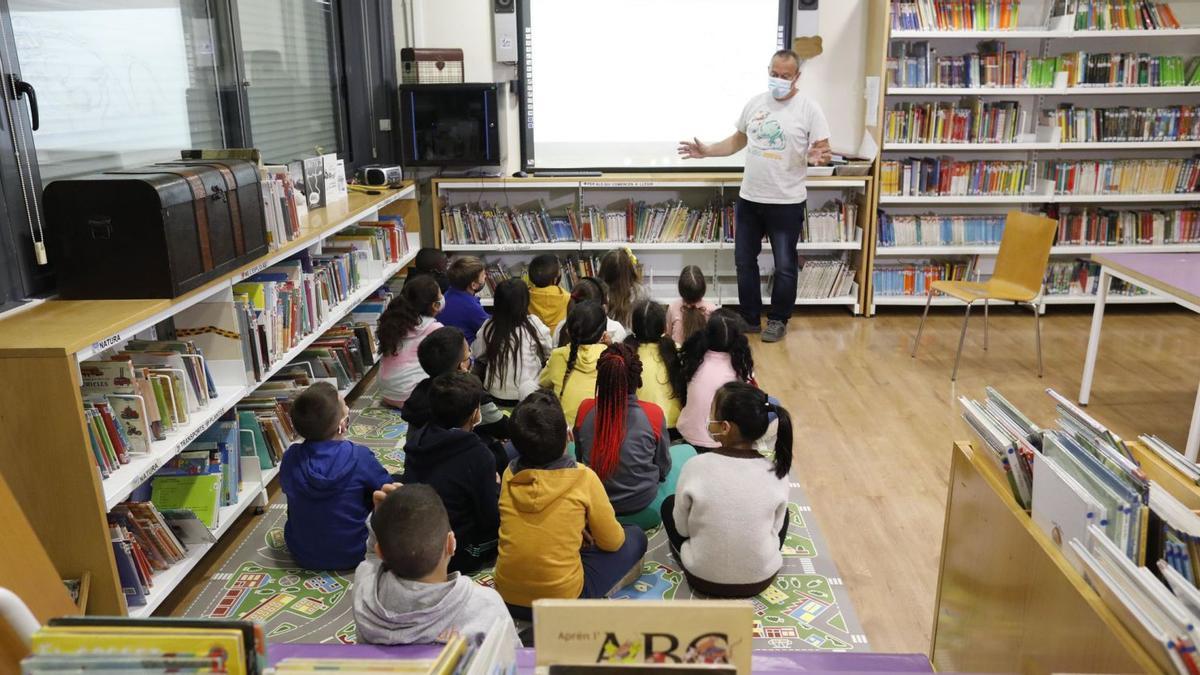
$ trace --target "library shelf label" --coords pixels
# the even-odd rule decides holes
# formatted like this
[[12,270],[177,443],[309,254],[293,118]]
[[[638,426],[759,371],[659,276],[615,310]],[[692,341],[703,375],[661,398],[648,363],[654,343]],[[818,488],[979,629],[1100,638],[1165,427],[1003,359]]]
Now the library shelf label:
[[268,259],[258,263],[238,274],[234,281],[236,283],[244,280],[255,275],[274,264],[276,262]]
[[656,186],[653,181],[631,181],[615,182],[593,181],[585,181],[581,183],[581,187],[588,188],[648,188]]
[[92,352],[96,353],[104,350],[121,342],[122,340],[122,334],[118,332],[110,336],[101,340],[92,343]]

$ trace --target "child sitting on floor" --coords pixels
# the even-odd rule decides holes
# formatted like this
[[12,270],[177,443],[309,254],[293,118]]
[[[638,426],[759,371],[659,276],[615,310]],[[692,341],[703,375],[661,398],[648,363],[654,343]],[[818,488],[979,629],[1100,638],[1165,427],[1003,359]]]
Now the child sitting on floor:
[[679,366],[678,348],[670,336],[664,334],[666,323],[666,310],[662,305],[651,300],[645,300],[634,306],[632,314],[632,330],[623,343],[636,349],[642,364],[642,384],[637,390],[638,400],[657,404],[662,410],[669,430],[675,429],[682,405],[681,396],[674,390],[674,383],[677,378]]
[[538,317],[549,330],[554,331],[566,318],[570,295],[560,286],[561,276],[561,263],[554,254],[540,254],[531,260],[528,270],[528,276],[530,288],[529,312]]
[[[575,285],[570,295],[570,302],[567,309],[567,313],[569,318],[571,308],[580,303],[590,301],[598,303],[604,310],[606,314],[606,343],[623,342],[627,334],[625,327],[619,322],[607,317],[608,309],[608,288],[606,283],[595,277],[582,277]],[[570,342],[570,336],[565,320],[555,328],[552,334],[552,343],[557,346],[564,346]]]
[[638,527],[618,523],[603,486],[593,471],[567,455],[568,430],[561,406],[553,394],[539,389],[516,406],[512,416],[512,440],[520,456],[505,470],[500,497],[501,526],[498,558],[494,574],[496,586],[515,618],[530,619],[533,600],[542,599],[603,598],[638,576],[647,546],[646,534]]
[[667,311],[667,331],[676,344],[683,344],[691,335],[703,330],[709,317],[717,307],[704,299],[707,287],[706,280],[700,268],[695,265],[688,265],[681,271],[677,286],[680,298],[671,303]]
[[405,470],[399,481],[404,484],[427,483],[435,489],[445,505],[459,548],[450,563],[450,570],[473,573],[494,558],[499,523],[496,456],[472,430],[479,420],[482,387],[476,377],[467,373],[453,372],[433,378],[430,386],[431,420],[424,426],[410,430],[405,447]]
[[449,288],[449,280],[446,273],[448,262],[445,253],[440,249],[425,246],[418,251],[413,262],[413,268],[408,274],[407,279],[410,281],[421,275],[431,276],[436,282],[443,293]]
[[[417,357],[422,371],[430,375],[414,387],[400,415],[410,426],[411,431],[428,424],[432,415],[432,404],[430,394],[430,386],[434,377],[455,372],[469,372],[471,365],[469,349],[461,332],[456,327],[444,326],[429,333],[417,348]],[[486,437],[485,443],[494,438],[507,438],[507,424],[503,414],[486,394],[481,402],[481,420],[475,429],[476,433]],[[499,469],[507,464],[507,460],[502,457]]]
[[715,448],[720,445],[707,432],[708,412],[716,390],[729,381],[751,382],[753,374],[753,361],[748,341],[743,331],[744,321],[729,309],[721,309],[711,315],[704,330],[691,336],[680,350],[680,366],[674,389],[683,395],[683,407],[678,418],[677,429],[685,440],[698,449]]
[[489,318],[477,295],[485,286],[485,269],[481,260],[473,256],[465,256],[454,259],[447,271],[450,287],[445,293],[445,303],[438,319],[445,325],[459,328],[469,344],[473,343],[481,325]]
[[[713,399],[707,428],[720,448],[691,459],[680,473],[676,493],[662,503],[661,516],[672,550],[683,567],[691,588],[708,596],[742,598],[755,596],[770,586],[782,565],[781,549],[786,538],[788,520],[789,474],[792,461],[792,430],[790,414],[783,408],[770,402],[764,392],[744,382],[729,382],[720,388]],[[754,443],[766,433],[770,414],[778,417],[778,433],[774,447],[773,462],[754,450]]]
[[593,469],[603,484],[620,522],[649,529],[660,524],[659,509],[663,500],[675,491],[675,482],[684,463],[695,455],[695,450],[686,444],[670,448],[665,417],[662,410],[654,403],[639,401],[635,393],[642,382],[642,364],[634,347],[621,343],[608,347],[600,357],[595,398],[586,400],[580,406],[574,432],[576,457]]
[[633,306],[649,296],[642,282],[641,274],[637,266],[637,260],[630,249],[622,247],[608,251],[601,259],[597,276],[607,284],[608,288],[607,310],[610,318],[618,322],[627,330],[630,326],[630,317]]
[[294,428],[305,440],[288,448],[281,461],[280,474],[281,487],[287,498],[287,518],[284,530],[285,542],[294,559],[302,568],[318,570],[349,570],[362,561],[367,533],[365,521],[371,510],[371,494],[392,479],[370,449],[342,438],[348,426],[349,410],[332,384],[321,382],[309,387],[292,402],[290,414]]
[[549,358],[552,349],[550,331],[538,316],[530,313],[530,290],[522,280],[508,279],[497,285],[492,317],[484,323],[472,348],[472,353],[482,366],[482,379],[488,393],[495,397],[499,403],[515,406],[520,398],[520,384],[535,380]]
[[606,349],[605,338],[606,317],[602,306],[595,302],[587,301],[573,306],[566,322],[571,339],[569,345],[555,348],[538,379],[538,386],[554,391],[561,400],[565,417],[573,424],[577,415],[579,404],[585,399],[593,397],[596,384],[596,368],[600,355]]
[[444,304],[443,296],[434,278],[428,275],[421,275],[406,281],[399,295],[391,301],[380,319],[378,328],[381,358],[379,377],[380,396],[385,403],[396,408],[402,408],[415,386],[428,376],[422,369],[417,358],[418,347],[425,337],[443,325],[435,319]]
[[446,510],[436,492],[428,485],[406,485],[395,488],[382,499],[370,519],[376,543],[356,570],[352,589],[354,615],[359,642],[388,645],[445,642],[455,633],[468,637],[486,634],[497,620],[512,621],[497,592],[449,569],[457,544]]

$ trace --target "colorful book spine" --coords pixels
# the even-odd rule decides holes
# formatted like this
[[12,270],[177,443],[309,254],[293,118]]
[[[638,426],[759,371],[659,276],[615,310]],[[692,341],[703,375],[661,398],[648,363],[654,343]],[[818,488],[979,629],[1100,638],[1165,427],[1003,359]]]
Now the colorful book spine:
[[878,242],[881,247],[954,246],[998,245],[1002,236],[1005,220],[1004,215],[949,215],[933,214],[911,215],[895,215],[884,213],[880,217]]
[[966,98],[957,103],[913,102],[896,103],[885,115],[884,140],[888,143],[1012,143],[1017,141],[1028,125],[1027,114],[1016,101],[998,101],[986,102],[976,98]]
[[892,26],[893,30],[1009,30],[1017,27],[1021,0],[892,0],[891,5]]
[[934,281],[949,280],[973,280],[975,274],[976,258],[963,261],[946,261],[915,264],[877,265],[873,272],[874,292],[876,296],[923,296],[927,294]]
[[1077,160],[1050,162],[1046,164],[1045,179],[1053,183],[1055,194],[1066,195],[1172,194],[1186,194],[1200,191],[1200,159],[1182,159],[1116,160]]
[[881,165],[882,194],[890,196],[988,196],[1021,195],[1030,193],[1039,174],[1037,162],[986,160],[958,161],[951,157],[886,160]]

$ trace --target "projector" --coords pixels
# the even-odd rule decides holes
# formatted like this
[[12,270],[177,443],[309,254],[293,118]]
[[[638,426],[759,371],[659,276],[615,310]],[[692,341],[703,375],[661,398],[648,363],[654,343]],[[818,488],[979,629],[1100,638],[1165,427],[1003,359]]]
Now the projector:
[[401,166],[368,166],[360,169],[360,177],[364,184],[375,186],[385,186],[393,183],[400,182],[403,178],[403,171]]

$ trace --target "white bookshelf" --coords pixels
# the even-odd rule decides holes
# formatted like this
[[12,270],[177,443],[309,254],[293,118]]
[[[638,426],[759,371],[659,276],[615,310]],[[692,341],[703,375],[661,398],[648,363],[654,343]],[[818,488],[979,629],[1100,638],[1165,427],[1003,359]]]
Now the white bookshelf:
[[[1095,296],[1083,294],[1043,295],[1042,300],[1042,305],[1087,305],[1095,303]],[[926,303],[926,296],[897,296],[875,295],[873,302],[874,306],[918,306],[923,307]],[[1170,300],[1154,295],[1122,295],[1110,293],[1107,300],[1108,304],[1152,304],[1170,302]],[[940,295],[933,299],[932,306],[955,306],[960,308],[966,306],[963,302],[951,297]],[[1004,301],[990,301],[992,305],[1012,304]]]
[[[1131,159],[1183,158],[1200,147],[1200,141],[1062,142],[1056,129],[1038,128],[1041,111],[1055,108],[1063,98],[1079,107],[1160,106],[1200,103],[1200,86],[1067,86],[1061,72],[1053,87],[902,87],[886,84],[879,117],[881,124],[897,102],[971,96],[1018,99],[1027,120],[1014,143],[883,142],[881,160],[936,153],[969,160],[992,156],[1008,160],[1048,162],[1061,157],[1117,157]],[[1172,3],[1184,28],[1161,30],[1073,30],[1072,17],[1051,17],[1050,0],[1027,0],[1021,7],[1017,26],[1010,30],[902,30],[885,27],[879,39],[929,41],[941,56],[975,51],[975,43],[986,40],[1012,40],[1009,49],[1027,50],[1031,57],[1049,57],[1065,52],[1145,52],[1157,55],[1181,55],[1186,60],[1196,53],[1196,37],[1200,37],[1200,3]],[[1041,179],[1030,193],[1009,195],[878,195],[879,208],[891,215],[937,214],[978,216],[1002,214],[1010,210],[1037,211],[1044,205],[1093,205],[1108,208],[1186,208],[1200,201],[1200,194],[1147,194],[1053,195],[1052,185]],[[934,259],[950,256],[996,256],[999,245],[885,246],[871,243],[873,267],[910,259]],[[1122,252],[1200,252],[1200,244],[1086,246],[1054,245],[1051,255],[1087,257],[1094,254]],[[922,306],[925,297],[872,295],[872,306]],[[1094,304],[1094,295],[1047,296],[1043,305]],[[1162,301],[1154,296],[1110,296],[1112,302],[1136,304]],[[935,298],[933,305],[961,305],[951,298]]]

